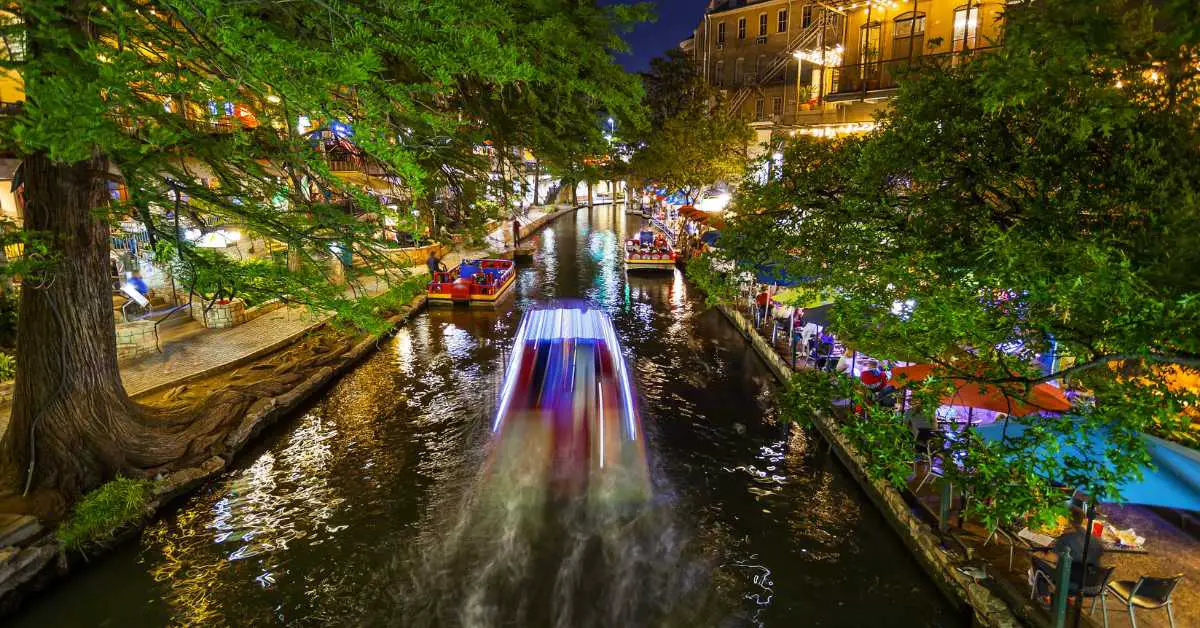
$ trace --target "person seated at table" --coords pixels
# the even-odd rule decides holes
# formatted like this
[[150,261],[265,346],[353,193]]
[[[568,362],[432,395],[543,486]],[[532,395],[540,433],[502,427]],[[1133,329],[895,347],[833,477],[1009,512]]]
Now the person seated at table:
[[[1084,575],[1087,567],[1100,567],[1104,549],[1101,539],[1094,537],[1088,541],[1088,531],[1086,527],[1086,520],[1082,510],[1073,507],[1070,512],[1070,522],[1067,531],[1058,537],[1051,549],[1057,555],[1061,556],[1064,551],[1069,549],[1071,557],[1070,591],[1074,592],[1080,589],[1084,580]],[[1035,570],[1037,562],[1029,571],[1031,581],[1039,596],[1046,597],[1054,592],[1053,573],[1043,574],[1051,579],[1050,583],[1044,578],[1036,577]],[[1085,543],[1087,547],[1087,555],[1085,561],[1084,552]]]

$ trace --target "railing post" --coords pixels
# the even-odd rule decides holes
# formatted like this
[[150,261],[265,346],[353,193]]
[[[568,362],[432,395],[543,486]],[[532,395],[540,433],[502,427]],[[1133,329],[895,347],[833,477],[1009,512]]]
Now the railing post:
[[1057,583],[1053,602],[1054,614],[1054,628],[1064,628],[1066,620],[1067,600],[1069,594],[1070,575],[1072,563],[1070,548],[1066,547],[1059,555],[1057,571]]

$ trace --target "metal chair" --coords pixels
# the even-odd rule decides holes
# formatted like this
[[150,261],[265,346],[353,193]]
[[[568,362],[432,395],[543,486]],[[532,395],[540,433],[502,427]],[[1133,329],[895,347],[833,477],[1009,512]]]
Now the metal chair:
[[1171,628],[1175,628],[1171,598],[1172,594],[1184,575],[1180,574],[1165,578],[1142,576],[1136,581],[1120,581],[1108,584],[1107,589],[1113,592],[1121,602],[1127,606],[1132,627],[1136,628],[1135,607],[1150,610],[1166,607]]
[[919,492],[926,482],[932,477],[943,477],[943,471],[935,466],[934,462],[936,457],[944,465],[944,454],[940,451],[940,447],[935,447],[935,441],[939,446],[942,442],[935,438],[931,438],[925,442],[925,452],[918,458],[918,462],[924,460],[926,468],[926,473],[912,493],[919,494]]
[[[1092,597],[1093,601],[1088,614],[1093,615],[1098,602],[1102,607],[1103,627],[1108,628],[1107,603],[1106,594],[1111,585],[1110,581],[1116,568],[1112,566],[1088,565],[1086,569],[1086,576],[1081,583],[1078,572],[1082,565],[1078,563],[1073,563],[1068,591],[1069,595],[1079,595],[1085,598]],[[1057,581],[1057,566],[1036,556],[1030,556],[1034,571],[1034,581],[1031,593],[1031,599],[1036,598],[1039,590],[1038,584],[1043,580],[1048,585],[1045,590],[1047,594]]]

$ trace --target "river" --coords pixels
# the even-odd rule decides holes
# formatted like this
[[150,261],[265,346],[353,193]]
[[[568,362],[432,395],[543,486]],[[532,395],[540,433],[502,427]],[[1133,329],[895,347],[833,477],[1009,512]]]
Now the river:
[[[140,537],[34,599],[8,625],[14,626],[556,626],[965,626],[820,439],[795,429],[787,443],[771,420],[773,381],[767,369],[729,323],[677,271],[672,275],[626,277],[621,256],[623,238],[639,229],[642,219],[604,205],[560,217],[534,237],[535,262],[519,271],[516,297],[495,312],[430,309],[413,318],[375,354],[321,395],[306,411],[269,431],[222,477],[163,514]],[[555,525],[514,525],[503,503],[486,512],[481,478],[504,364],[523,309],[554,297],[587,297],[610,312],[637,386],[654,496],[634,512],[584,514],[560,503]]]

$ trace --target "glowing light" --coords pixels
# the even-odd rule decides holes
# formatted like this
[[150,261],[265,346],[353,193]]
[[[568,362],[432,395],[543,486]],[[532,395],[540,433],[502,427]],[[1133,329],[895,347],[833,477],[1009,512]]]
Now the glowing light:
[[497,431],[505,414],[518,374],[520,362],[524,351],[525,335],[530,320],[527,316],[521,323],[515,338],[513,354],[509,362],[501,392],[501,405],[493,422],[493,432]]
[[271,94],[266,97],[267,101],[273,104],[277,104],[281,102],[281,100],[279,96]]
[[710,197],[702,198],[699,202],[699,210],[707,212],[718,212],[723,211],[731,200],[731,195],[725,192],[714,197]]

